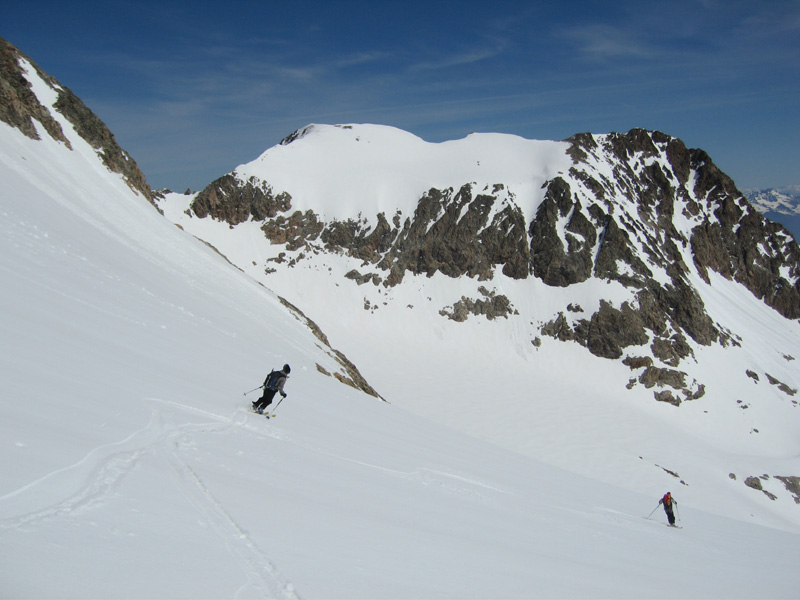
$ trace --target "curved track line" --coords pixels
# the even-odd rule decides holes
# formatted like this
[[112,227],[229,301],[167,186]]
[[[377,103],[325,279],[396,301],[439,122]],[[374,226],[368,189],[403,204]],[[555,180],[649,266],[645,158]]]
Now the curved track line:
[[214,496],[194,469],[182,458],[179,448],[180,438],[187,434],[177,431],[166,437],[162,443],[164,455],[171,464],[175,480],[188,499],[206,519],[221,538],[231,554],[236,557],[247,574],[252,586],[259,590],[268,598],[299,598],[293,585]]
[[[155,454],[162,457],[170,467],[173,481],[184,496],[204,517],[242,567],[250,583],[239,587],[237,594],[246,594],[255,590],[269,598],[299,598],[293,585],[213,495],[201,477],[184,459],[180,450],[180,441],[193,435],[221,431],[231,428],[244,427],[265,435],[264,429],[247,425],[247,416],[242,409],[236,409],[230,418],[170,401],[150,398],[151,418],[147,425],[118,442],[96,447],[75,463],[52,472],[0,498],[0,504],[23,500],[26,494],[36,493],[37,488],[61,476],[82,480],[76,492],[44,508],[0,520],[0,532],[70,515],[94,508],[116,489],[124,478],[133,471],[143,456]],[[213,419],[212,423],[187,423],[179,425],[167,424],[159,404],[190,411]]]

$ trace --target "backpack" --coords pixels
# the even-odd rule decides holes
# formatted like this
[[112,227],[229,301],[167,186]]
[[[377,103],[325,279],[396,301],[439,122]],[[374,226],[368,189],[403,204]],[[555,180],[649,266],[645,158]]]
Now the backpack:
[[670,507],[672,503],[671,494],[667,492],[662,499],[663,504],[668,507]]
[[281,371],[273,370],[267,377],[264,384],[265,388],[276,392],[280,378],[283,377],[285,378],[287,376]]

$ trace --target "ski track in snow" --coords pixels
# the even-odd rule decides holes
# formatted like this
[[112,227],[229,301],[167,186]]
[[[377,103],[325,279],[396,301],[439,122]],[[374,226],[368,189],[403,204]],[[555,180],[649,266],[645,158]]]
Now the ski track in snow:
[[[171,469],[172,478],[178,488],[223,541],[229,553],[236,558],[248,578],[248,584],[241,586],[235,597],[249,590],[258,590],[266,598],[299,598],[294,586],[214,496],[201,477],[183,458],[180,448],[182,440],[193,434],[218,432],[235,427],[243,427],[263,435],[270,435],[267,431],[248,424],[243,409],[237,409],[229,418],[167,400],[147,398],[153,414],[148,424],[121,441],[95,448],[77,463],[55,471],[12,492],[0,497],[0,505],[27,492],[35,493],[37,487],[53,478],[75,473],[85,481],[80,488],[68,497],[45,508],[28,513],[0,519],[0,533],[87,511],[104,504],[104,500],[118,488],[124,478],[133,471],[144,456],[155,454],[163,458]],[[197,413],[215,419],[213,423],[188,424],[171,426],[164,421],[163,414],[158,405],[169,406]],[[80,475],[87,466],[91,467],[87,475]]]
[[276,566],[214,496],[198,474],[182,457],[180,450],[180,441],[192,431],[205,433],[226,428],[203,426],[184,426],[173,430],[160,439],[160,447],[171,466],[178,486],[200,513],[204,515],[214,529],[223,540],[230,553],[238,558],[253,587],[262,590],[266,598],[298,598],[293,585],[287,580]]
[[232,416],[228,417],[212,412],[167,400],[158,400],[150,398],[149,401],[156,401],[205,416],[223,422],[229,422],[234,425],[262,435],[289,442],[305,450],[347,462],[383,472],[396,477],[419,482],[427,486],[437,486],[443,490],[460,495],[469,495],[486,500],[488,499],[483,492],[494,492],[506,494],[515,493],[495,484],[462,474],[452,473],[429,467],[421,467],[412,471],[401,471],[339,455],[323,448],[291,439],[283,433],[272,428],[268,431],[254,424],[250,412],[244,408],[237,408]]

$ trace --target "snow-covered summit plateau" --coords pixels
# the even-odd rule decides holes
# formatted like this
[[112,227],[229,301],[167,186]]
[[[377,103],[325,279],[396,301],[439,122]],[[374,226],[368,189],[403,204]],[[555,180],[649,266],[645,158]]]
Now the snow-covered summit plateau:
[[255,160],[236,169],[234,173],[243,182],[253,177],[269,183],[273,189],[291,191],[294,211],[314,210],[328,219],[345,220],[359,213],[372,216],[378,213],[412,212],[420,196],[431,187],[446,188],[460,185],[475,178],[478,184],[505,182],[531,192],[559,171],[569,167],[570,160],[566,153],[568,143],[530,140],[516,136],[501,134],[472,134],[464,139],[440,143],[429,143],[410,133],[388,126],[368,124],[334,125],[313,124],[301,130],[265,152]]

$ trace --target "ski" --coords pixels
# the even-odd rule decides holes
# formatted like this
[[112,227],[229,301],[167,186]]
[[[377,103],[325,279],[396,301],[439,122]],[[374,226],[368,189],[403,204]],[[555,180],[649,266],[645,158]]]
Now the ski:
[[260,412],[257,410],[250,408],[252,409],[248,409],[249,412],[260,415],[264,416],[267,419],[269,419],[275,416],[276,416],[274,412],[273,413],[265,412]]

